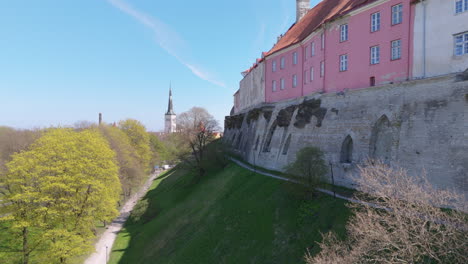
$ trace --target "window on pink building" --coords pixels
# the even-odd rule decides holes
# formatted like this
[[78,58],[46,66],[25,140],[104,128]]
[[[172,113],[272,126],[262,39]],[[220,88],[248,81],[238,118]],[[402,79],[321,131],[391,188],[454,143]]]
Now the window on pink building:
[[380,47],[378,46],[374,46],[370,48],[370,64],[375,65],[380,63]]
[[315,44],[313,41],[311,44],[311,57],[314,56],[315,56]]
[[280,68],[283,69],[285,68],[285,58],[283,57],[281,57],[280,62]]
[[320,77],[323,77],[325,72],[325,62],[323,61],[321,61],[320,66]]
[[283,90],[285,89],[285,82],[284,78],[281,78],[280,81],[280,89]]
[[298,62],[298,56],[297,52],[294,52],[293,55],[293,65],[296,65]]
[[343,42],[348,40],[348,24],[344,24],[340,26],[340,42]]
[[298,75],[294,74],[292,80],[292,86],[293,88],[297,87],[297,76]]
[[376,12],[376,13],[371,14],[371,32],[375,32],[380,30],[380,12]]
[[400,24],[402,23],[403,15],[403,5],[401,4],[397,4],[399,5],[392,6],[392,25]]
[[308,46],[305,46],[304,51],[304,60],[307,60],[308,54]]
[[276,62],[277,61],[273,61],[272,64],[272,71],[275,72],[276,72],[277,67]]
[[306,79],[307,73],[307,71],[304,71],[303,78],[303,83],[306,84],[307,82],[307,77]]
[[313,66],[310,70],[310,81],[313,81],[314,79],[314,70]]
[[272,91],[275,92],[277,91],[276,80],[273,80],[272,83]]
[[395,40],[391,42],[391,60],[396,60],[401,58],[401,40]]
[[321,34],[321,49],[323,50],[325,47],[325,37],[323,31]]
[[346,54],[342,55],[340,55],[340,72],[347,71],[348,69],[348,55]]

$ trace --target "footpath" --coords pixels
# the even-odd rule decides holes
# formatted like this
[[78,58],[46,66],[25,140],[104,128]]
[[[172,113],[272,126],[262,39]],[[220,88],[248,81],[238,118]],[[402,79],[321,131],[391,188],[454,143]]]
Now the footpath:
[[120,215],[112,222],[101,236],[99,240],[95,246],[96,252],[91,255],[83,264],[104,264],[108,261],[113,244],[119,232],[123,227],[123,226],[137,202],[145,195],[155,179],[159,176],[160,172],[155,172],[157,173],[152,174],[139,191],[130,198],[120,210]]
[[[388,209],[383,207],[376,204],[370,203],[352,198],[353,197],[343,194],[338,193],[340,192],[335,191],[335,192],[321,188],[316,188],[316,190],[322,193],[354,203],[356,203],[370,206],[370,207],[383,209],[388,210]],[[277,179],[281,180],[295,183],[300,184],[305,184],[301,182],[290,178],[283,177],[257,169],[256,169],[250,165],[231,157],[230,159],[235,163],[240,166],[244,168],[259,174]]]

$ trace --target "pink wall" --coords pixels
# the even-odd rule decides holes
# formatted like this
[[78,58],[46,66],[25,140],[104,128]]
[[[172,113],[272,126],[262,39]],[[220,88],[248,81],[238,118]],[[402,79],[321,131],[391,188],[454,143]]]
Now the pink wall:
[[[411,24],[414,14],[411,10],[410,0],[392,0],[355,15],[346,17],[327,25],[325,33],[325,49],[321,51],[321,32],[319,32],[311,39],[297,47],[281,54],[274,54],[266,59],[266,102],[274,102],[302,96],[321,91],[328,92],[336,92],[348,89],[356,89],[370,87],[370,77],[375,77],[376,85],[406,80],[409,76],[409,63],[412,56],[409,43]],[[403,3],[403,23],[391,26],[391,6]],[[401,39],[401,59],[391,61],[391,41]],[[370,47],[380,45],[380,64],[370,65]],[[370,29],[371,13],[380,12],[380,30],[372,33]],[[340,43],[340,25],[348,23],[348,40]],[[348,55],[348,70],[340,73],[340,57],[343,53]],[[320,77],[320,61],[325,61],[325,77]],[[298,65],[292,65],[292,52],[298,52]],[[297,88],[292,88],[292,77],[295,73],[298,77],[298,84]],[[285,78],[286,90],[280,90],[280,78]],[[286,61],[285,69],[280,69],[280,59],[283,55]],[[315,42],[315,56],[311,56],[310,44]],[[277,92],[272,91],[272,80],[277,80]],[[272,72],[272,63],[275,59],[277,63],[277,72]],[[314,80],[310,81],[310,67],[314,67]],[[307,74],[305,83],[303,79],[304,70]],[[304,49],[308,50],[304,58]]]

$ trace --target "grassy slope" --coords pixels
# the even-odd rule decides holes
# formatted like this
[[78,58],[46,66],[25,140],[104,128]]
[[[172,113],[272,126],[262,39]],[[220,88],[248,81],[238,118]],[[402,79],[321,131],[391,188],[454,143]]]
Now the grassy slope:
[[111,255],[110,263],[173,263],[178,264],[193,263],[301,263],[307,248],[314,254],[319,250],[315,242],[320,239],[320,232],[325,232],[332,229],[340,234],[344,233],[344,225],[349,215],[349,211],[342,200],[335,200],[328,196],[320,196],[306,201],[295,194],[297,188],[281,181],[252,173],[232,163],[224,171],[210,174],[197,184],[191,184],[193,176],[180,169],[165,175],[160,179],[156,180],[144,200],[137,206],[145,212],[139,221],[129,222],[118,236]]

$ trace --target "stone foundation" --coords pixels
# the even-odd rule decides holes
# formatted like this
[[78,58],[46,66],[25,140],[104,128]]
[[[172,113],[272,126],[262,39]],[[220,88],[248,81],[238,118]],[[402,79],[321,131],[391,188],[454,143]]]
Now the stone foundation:
[[399,166],[408,170],[410,174],[425,173],[434,185],[441,188],[453,188],[468,195],[468,81],[450,74],[450,76],[407,82],[335,94],[313,94],[309,96],[271,104],[263,104],[243,111],[237,115],[226,117],[224,138],[249,162],[269,169],[282,171],[284,167],[295,159],[295,154],[304,146],[315,146],[324,151],[326,160],[332,164],[336,184],[353,188],[353,176],[358,176],[357,166],[369,158],[380,159],[390,164]]

